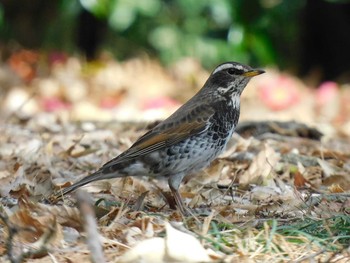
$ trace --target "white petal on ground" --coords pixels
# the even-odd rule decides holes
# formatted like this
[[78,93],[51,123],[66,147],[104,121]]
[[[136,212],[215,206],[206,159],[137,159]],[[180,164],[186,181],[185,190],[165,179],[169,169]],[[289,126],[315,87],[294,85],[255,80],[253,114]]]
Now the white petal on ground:
[[182,232],[174,228],[168,223],[166,223],[166,237],[165,239],[157,237],[145,240],[141,242],[131,249],[118,259],[118,262],[139,262],[146,263],[169,262],[209,262],[211,261],[207,251],[203,247],[199,241],[194,236]]
[[128,262],[153,263],[161,263],[165,261],[163,261],[165,249],[165,243],[163,238],[156,237],[154,238],[148,239],[141,242],[128,251],[121,257],[117,260],[117,262],[128,263]]
[[166,260],[169,262],[211,262],[207,252],[203,247],[199,241],[193,236],[182,232],[174,228],[167,222],[166,229],[167,235],[165,239],[166,244],[165,249],[166,247]]

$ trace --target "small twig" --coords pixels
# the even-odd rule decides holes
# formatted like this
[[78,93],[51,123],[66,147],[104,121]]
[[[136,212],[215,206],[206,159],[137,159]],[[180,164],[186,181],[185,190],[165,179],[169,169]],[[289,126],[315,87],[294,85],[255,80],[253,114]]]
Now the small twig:
[[86,192],[82,190],[78,190],[76,194],[77,199],[78,203],[78,207],[82,216],[82,219],[84,223],[84,228],[86,232],[87,236],[87,244],[91,252],[90,254],[92,262],[98,263],[102,263],[106,262],[104,256],[101,242],[101,238],[97,228],[97,224],[95,218],[95,214],[93,209],[91,205],[92,201],[90,195]]
[[[0,219],[2,220],[6,227],[8,231],[8,236],[5,242],[6,251],[9,259],[11,263],[16,263],[20,261],[17,261],[13,254],[13,238],[17,231],[17,229],[13,227],[10,223],[8,218],[6,214],[0,213]],[[1,211],[2,213],[2,208]]]
[[323,249],[319,251],[310,255],[305,256],[299,259],[294,261],[290,261],[290,263],[298,263],[306,261],[312,262],[310,260],[315,258],[317,256],[327,251],[324,249]]
[[51,259],[53,263],[59,263],[55,257],[55,256],[50,253],[48,253],[48,255]]
[[14,243],[13,245],[14,236],[19,232],[18,229],[11,225],[11,224],[6,214],[0,213],[0,218],[4,223],[6,227],[8,230],[8,237],[5,244],[7,252],[8,257],[11,263],[18,263],[22,262],[27,258],[32,257],[36,255],[42,254],[47,251],[47,247],[46,246],[53,235],[54,231],[54,229],[52,226],[48,226],[48,231],[46,231],[36,243],[32,244],[34,246],[30,248],[22,250],[18,257],[17,258],[14,254],[13,247]]
[[45,252],[47,252],[47,248],[46,246],[53,235],[55,231],[54,232],[55,228],[51,226],[56,224],[51,224],[49,225],[48,226],[48,231],[44,232],[44,233],[37,242],[34,243],[32,247],[27,249],[22,252],[17,262],[23,262],[24,259],[27,258],[42,254]]
[[143,192],[137,199],[135,203],[132,208],[134,209],[132,210],[138,211],[143,210],[144,206],[145,197],[146,197],[149,192],[150,191],[145,191],[147,192]]

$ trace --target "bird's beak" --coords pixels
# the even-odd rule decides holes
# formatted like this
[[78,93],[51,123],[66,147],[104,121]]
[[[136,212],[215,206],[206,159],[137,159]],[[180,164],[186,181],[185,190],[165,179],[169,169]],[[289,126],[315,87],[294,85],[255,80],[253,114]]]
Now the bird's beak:
[[265,73],[265,71],[263,70],[258,69],[255,69],[251,70],[242,74],[242,76],[247,77],[252,77]]

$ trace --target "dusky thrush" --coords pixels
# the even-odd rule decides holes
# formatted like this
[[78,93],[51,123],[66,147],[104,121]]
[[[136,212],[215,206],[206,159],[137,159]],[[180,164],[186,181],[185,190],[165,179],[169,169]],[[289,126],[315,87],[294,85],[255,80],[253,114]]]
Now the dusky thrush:
[[56,199],[93,181],[130,176],[140,176],[147,175],[155,177],[164,177],[168,179],[168,183],[181,214],[186,214],[185,208],[178,190],[184,176],[198,171],[208,166],[224,149],[237,125],[240,114],[240,96],[250,79],[255,76],[264,73],[264,71],[234,62],[226,62],[216,67],[200,91],[170,116],[138,139],[129,149],[103,165],[100,169],[54,195]]

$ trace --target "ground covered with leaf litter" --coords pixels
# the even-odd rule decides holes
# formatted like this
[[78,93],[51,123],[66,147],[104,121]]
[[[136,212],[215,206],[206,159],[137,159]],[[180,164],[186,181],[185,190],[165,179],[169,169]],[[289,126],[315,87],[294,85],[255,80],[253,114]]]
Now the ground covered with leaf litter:
[[296,78],[272,69],[248,86],[242,99],[242,112],[240,126],[223,155],[206,170],[185,179],[180,191],[184,200],[194,214],[184,217],[177,211],[165,181],[144,177],[130,177],[92,183],[76,194],[66,196],[59,203],[50,203],[47,198],[53,193],[95,170],[107,161],[127,149],[136,139],[195,93],[209,75],[194,60],[185,60],[165,70],[156,62],[148,60],[134,60],[121,63],[110,60],[92,64],[83,64],[73,57],[50,67],[46,75],[37,75],[30,80],[20,79],[14,83],[10,79],[2,100],[0,135],[0,232],[0,261],[22,262],[85,262],[94,257],[95,262],[200,262],[330,262],[350,262],[350,109],[344,98],[349,98],[349,87],[324,82],[319,89],[312,90]]

